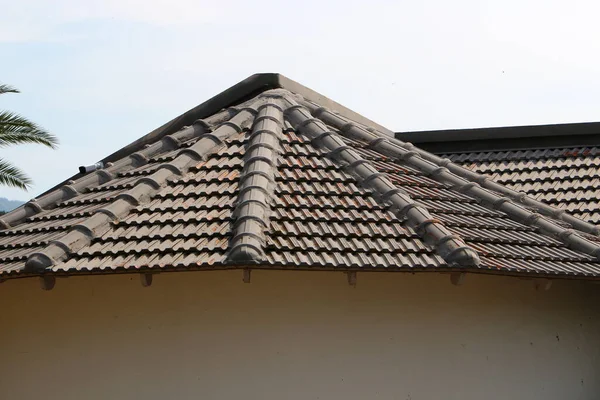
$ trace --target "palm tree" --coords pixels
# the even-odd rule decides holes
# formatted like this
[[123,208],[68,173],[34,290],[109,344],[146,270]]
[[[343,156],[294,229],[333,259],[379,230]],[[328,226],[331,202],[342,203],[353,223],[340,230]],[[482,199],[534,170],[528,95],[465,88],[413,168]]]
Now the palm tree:
[[[54,149],[58,144],[57,138],[27,119],[12,112],[0,110],[0,148],[12,145],[32,143],[44,145]],[[25,173],[15,166],[0,158],[0,185],[3,185],[20,188],[26,190],[30,187],[32,181]],[[19,91],[13,87],[6,85],[0,84],[0,94],[9,93],[19,93]]]

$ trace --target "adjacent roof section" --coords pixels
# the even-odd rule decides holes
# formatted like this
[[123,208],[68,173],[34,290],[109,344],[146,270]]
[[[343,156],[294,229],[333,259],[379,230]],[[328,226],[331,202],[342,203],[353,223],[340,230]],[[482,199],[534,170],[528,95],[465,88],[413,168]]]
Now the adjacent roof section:
[[526,276],[571,277],[593,279],[600,277],[598,228],[437,156],[391,137],[388,130],[295,83],[276,88],[250,86],[223,103],[236,104],[195,121],[184,115],[179,119],[189,125],[150,135],[110,157],[105,168],[77,178],[2,217],[0,236],[0,273],[2,278],[47,274],[179,270],[224,268],[329,269],[372,271],[465,271]]
[[426,150],[436,153],[454,153],[465,152],[552,148],[593,146],[600,143],[600,122],[588,122],[586,123],[556,124],[542,125],[461,129],[407,132],[398,132],[394,134],[397,139],[414,143]]
[[485,174],[494,180],[514,190],[522,191],[539,200],[566,211],[579,218],[595,224],[600,221],[600,138],[600,123],[582,123],[578,124],[543,125],[537,126],[401,133],[395,134],[398,138],[411,140],[419,146],[446,157],[463,166],[479,173]]

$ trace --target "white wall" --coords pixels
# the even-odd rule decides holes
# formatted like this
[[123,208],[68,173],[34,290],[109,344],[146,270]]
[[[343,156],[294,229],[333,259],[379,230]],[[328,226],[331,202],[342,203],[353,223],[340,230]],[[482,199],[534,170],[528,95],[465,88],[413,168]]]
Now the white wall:
[[43,292],[35,279],[10,280],[0,285],[0,399],[349,399],[454,399],[458,400],[525,399],[600,399],[600,286],[575,281],[555,281],[548,292],[535,291],[533,282],[514,278],[469,275],[463,287],[452,286],[446,274],[359,273],[357,288],[351,288],[342,273],[253,271],[252,284],[243,284],[241,271],[165,273],[156,276],[151,288],[142,288],[137,275],[100,276],[59,279],[53,291]]

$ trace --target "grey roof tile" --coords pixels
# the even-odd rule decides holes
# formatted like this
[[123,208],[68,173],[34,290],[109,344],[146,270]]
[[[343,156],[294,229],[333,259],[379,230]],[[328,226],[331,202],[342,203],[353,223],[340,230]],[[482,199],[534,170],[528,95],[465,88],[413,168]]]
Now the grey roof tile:
[[446,154],[449,158],[474,171],[488,175],[493,179],[515,190],[519,190],[527,193],[541,201],[554,205],[571,213],[577,217],[595,224],[600,221],[600,204],[598,200],[600,180],[600,147],[565,147],[561,148],[535,150],[495,151],[477,152],[453,154]]

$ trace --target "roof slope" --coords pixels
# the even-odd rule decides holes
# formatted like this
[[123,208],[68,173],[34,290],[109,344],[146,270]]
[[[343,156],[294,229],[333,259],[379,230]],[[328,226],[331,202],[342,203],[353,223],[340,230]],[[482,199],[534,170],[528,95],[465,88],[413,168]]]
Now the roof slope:
[[494,180],[514,190],[522,191],[539,200],[565,210],[579,218],[595,224],[600,221],[600,189],[600,123],[579,123],[575,124],[544,125],[532,126],[401,133],[397,134],[398,138],[412,141],[418,145],[450,159],[454,162],[479,173],[485,174]]
[[345,109],[335,111],[323,107],[324,98],[282,87],[239,97],[244,102],[146,142],[101,169],[73,180],[6,215],[0,221],[0,273],[3,278],[44,274],[64,274],[150,270],[178,270],[223,268],[284,268],[405,271],[468,271],[528,276],[596,278],[600,276],[598,228],[507,188],[444,159],[397,140]]
[[523,191],[539,200],[565,210],[577,217],[595,224],[600,221],[600,149],[596,147],[568,147],[563,148],[511,151],[496,151],[452,154],[447,156],[457,163],[475,171],[489,176],[496,181],[516,190]]

